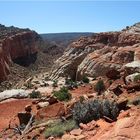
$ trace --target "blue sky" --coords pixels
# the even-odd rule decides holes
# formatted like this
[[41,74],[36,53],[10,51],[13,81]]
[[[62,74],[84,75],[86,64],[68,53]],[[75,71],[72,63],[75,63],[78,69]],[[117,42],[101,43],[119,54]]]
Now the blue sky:
[[30,1],[30,2],[26,0],[27,1],[0,1],[0,23],[9,26],[13,25],[19,27],[25,28],[29,28],[38,32],[39,33],[45,33],[68,32],[94,32],[111,31],[115,31],[120,30],[128,25],[128,26],[132,25],[137,22],[140,22],[140,1],[73,1],[57,1],[36,1]]

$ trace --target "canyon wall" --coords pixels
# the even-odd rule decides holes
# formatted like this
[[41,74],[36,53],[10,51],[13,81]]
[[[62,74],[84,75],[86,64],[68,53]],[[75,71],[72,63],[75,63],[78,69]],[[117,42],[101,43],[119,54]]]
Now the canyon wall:
[[9,67],[13,62],[18,64],[22,66],[28,66],[32,63],[34,63],[37,57],[38,46],[40,41],[40,39],[39,35],[35,32],[28,29],[21,29],[13,27],[5,27],[4,25],[0,25],[0,82],[6,80],[7,76],[10,72],[10,67]]
[[51,75],[50,78],[52,79],[56,79],[60,77],[66,76],[70,76],[73,80],[79,80],[81,79],[83,75],[92,76],[90,77],[98,76],[102,76],[110,69],[114,68],[120,70],[124,64],[134,61],[134,59],[138,58],[140,56],[138,56],[140,48],[140,23],[136,24],[121,31],[117,32],[108,32],[98,33],[94,35],[91,37],[82,37],[76,41],[72,43],[69,47],[64,53],[55,63],[52,69]]

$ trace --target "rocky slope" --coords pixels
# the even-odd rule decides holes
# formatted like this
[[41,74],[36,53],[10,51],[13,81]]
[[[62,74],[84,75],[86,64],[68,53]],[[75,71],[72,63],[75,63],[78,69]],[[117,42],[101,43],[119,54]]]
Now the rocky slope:
[[139,55],[140,43],[140,32],[139,34],[140,27],[140,23],[138,23],[134,25],[123,30],[119,32],[107,32],[99,33],[91,37],[83,37],[76,41],[72,43],[69,47],[69,49],[64,52],[63,56],[58,59],[55,64],[52,71],[51,75],[51,79],[55,79],[62,76],[69,76],[73,79],[78,79],[85,74],[92,77],[94,76],[105,75],[105,74],[109,69],[114,68],[121,69],[122,66],[127,63],[131,62],[135,60],[139,60],[138,53]]
[[14,26],[8,27],[3,26],[5,25],[0,25],[0,82],[6,80],[7,76],[10,72],[10,66],[13,62],[22,66],[29,66],[30,64],[35,62],[37,55],[37,49],[40,39],[39,35],[35,32],[28,29],[21,29],[13,27]]

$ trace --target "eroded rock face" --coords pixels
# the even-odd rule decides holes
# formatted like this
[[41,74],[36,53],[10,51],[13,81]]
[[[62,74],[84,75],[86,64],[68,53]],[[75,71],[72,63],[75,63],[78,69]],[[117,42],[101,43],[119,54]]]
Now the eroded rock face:
[[[109,48],[111,47],[104,47],[104,48],[97,51],[91,52],[93,53],[88,54],[79,66],[78,68],[78,72],[77,72],[79,77],[80,77],[84,74],[85,74],[92,77],[93,75],[96,76],[102,76],[106,75],[106,73],[112,69],[120,70],[124,64],[129,63],[127,62],[132,62],[134,59],[134,51],[129,50],[129,48],[125,50],[122,48],[123,49],[119,49],[115,47]],[[103,51],[106,49],[108,51]]]
[[[80,80],[83,75],[94,76],[103,76],[111,69],[113,69],[120,70],[124,64],[132,62],[139,59],[140,47],[140,36],[139,32],[136,32],[136,30],[131,31],[136,25],[132,26],[132,27],[122,31],[118,32],[107,32],[95,34],[94,36],[90,37],[83,37],[78,40],[70,45],[68,49],[64,52],[63,56],[58,59],[55,64],[53,68],[53,70],[51,74],[51,79],[55,79],[59,77],[68,76],[69,76],[74,80]],[[137,30],[140,28],[138,25]]]
[[40,39],[39,35],[35,32],[28,29],[21,29],[13,27],[6,27],[1,25],[0,28],[0,66],[0,81],[1,83],[4,79],[5,81],[7,76],[10,72],[9,65],[13,62],[23,66],[27,66],[30,64],[35,62],[37,55],[37,48],[39,44],[40,40]]
[[[76,43],[78,44],[75,44],[75,42],[71,44],[70,49],[67,50],[63,55],[63,56],[58,59],[55,64],[53,68],[54,70],[51,75],[51,79],[55,79],[61,76],[69,76],[74,80],[75,80],[76,74],[78,67],[80,64],[84,59],[87,55],[89,53],[97,49],[97,48],[101,48],[102,46],[102,44],[99,44],[95,46],[93,43],[93,45],[89,45],[86,47],[84,47],[84,43],[83,43],[84,41],[82,40],[78,40],[82,42],[82,44]],[[89,42],[88,41],[88,38],[83,38],[85,39],[85,43]],[[75,48],[74,45],[75,45],[77,46]]]
[[124,139],[122,140],[127,140],[131,139],[136,140],[140,139],[140,124],[139,126],[140,119],[139,112],[140,114],[140,109],[136,109],[138,110],[133,110],[131,111],[131,115],[128,117],[122,118],[117,121],[114,126],[111,130],[107,132],[103,135],[100,137],[98,137],[98,140],[120,140]]

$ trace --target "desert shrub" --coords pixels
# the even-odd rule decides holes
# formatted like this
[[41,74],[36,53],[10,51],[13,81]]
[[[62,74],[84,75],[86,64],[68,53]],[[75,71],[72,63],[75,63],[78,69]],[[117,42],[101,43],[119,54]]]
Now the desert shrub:
[[66,76],[65,83],[67,85],[68,85],[72,83],[74,81],[70,78],[67,78]]
[[52,85],[53,87],[57,87],[58,85],[58,81],[56,80],[54,80]]
[[106,116],[114,120],[117,118],[119,111],[119,109],[117,103],[116,103],[112,101],[110,101],[106,99],[107,100],[103,100],[102,105],[102,111],[104,112],[102,112],[104,116]]
[[58,100],[62,101],[66,101],[71,99],[71,95],[66,87],[62,87],[59,91],[54,91],[53,94]]
[[89,78],[88,77],[84,75],[82,79],[83,82],[85,83],[89,83]]
[[73,79],[67,78],[65,80],[65,84],[66,84],[68,89],[78,88],[76,87],[78,87],[77,82],[72,80]]
[[85,99],[84,96],[80,96],[80,100],[81,104]]
[[38,91],[33,90],[29,95],[30,98],[40,98],[41,97],[41,93]]
[[114,82],[112,80],[109,80],[109,85],[110,85]]
[[93,100],[81,102],[77,102],[74,106],[73,111],[72,109],[73,119],[74,119],[79,123],[87,123],[93,120],[93,119],[96,120],[104,116],[106,116],[114,120],[115,120],[118,115],[118,113],[119,111],[116,103],[112,101],[106,100],[108,99],[104,100],[95,99]]
[[103,91],[105,90],[105,86],[103,80],[99,79],[94,88],[96,92],[97,90],[98,93],[99,94]]
[[77,128],[77,125],[75,121],[73,120],[69,120],[64,122],[58,122],[50,125],[50,127],[49,125],[45,131],[45,137],[47,138],[51,136],[56,137],[61,136],[66,132],[68,132],[75,128]]
[[136,75],[134,78],[134,82],[136,82],[140,81],[140,74]]

